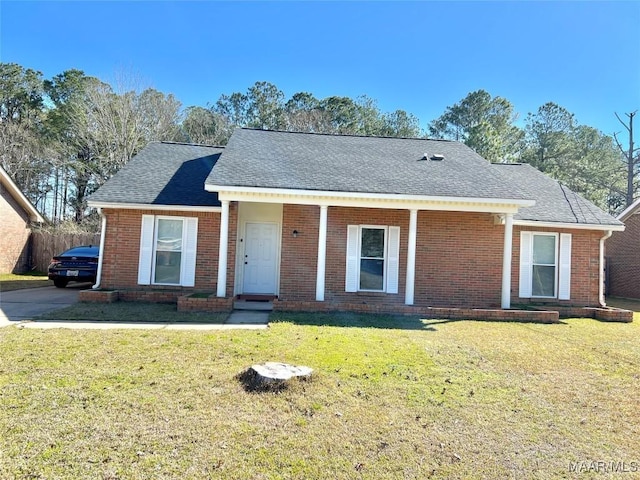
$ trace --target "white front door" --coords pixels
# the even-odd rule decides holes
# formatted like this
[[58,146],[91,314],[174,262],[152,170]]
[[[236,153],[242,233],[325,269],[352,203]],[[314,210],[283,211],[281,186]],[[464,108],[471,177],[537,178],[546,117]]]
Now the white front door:
[[245,230],[243,285],[243,294],[267,294],[274,295],[276,291],[277,271],[277,247],[278,229],[276,223],[246,223]]

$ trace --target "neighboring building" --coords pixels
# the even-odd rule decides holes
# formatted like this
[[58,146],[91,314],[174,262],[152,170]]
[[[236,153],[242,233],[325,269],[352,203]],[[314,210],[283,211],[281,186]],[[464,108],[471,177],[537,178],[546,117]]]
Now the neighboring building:
[[608,293],[611,296],[640,299],[640,199],[638,199],[617,217],[626,227],[624,231],[614,232],[610,239],[606,242]]
[[104,231],[99,286],[119,291],[120,298],[171,301],[191,292],[214,292],[225,309],[236,295],[277,296],[277,308],[307,310],[336,309],[394,311],[410,306],[505,308],[531,303],[573,306],[598,306],[603,299],[601,260],[604,239],[610,232],[623,230],[623,224],[565,187],[525,164],[491,164],[463,144],[451,141],[330,135],[237,129],[225,148],[168,143],[151,143],[89,199],[89,205],[101,209]]
[[29,251],[31,230],[30,226],[34,223],[41,223],[45,221],[42,216],[20,190],[4,169],[0,166],[0,273],[21,273],[29,269]]

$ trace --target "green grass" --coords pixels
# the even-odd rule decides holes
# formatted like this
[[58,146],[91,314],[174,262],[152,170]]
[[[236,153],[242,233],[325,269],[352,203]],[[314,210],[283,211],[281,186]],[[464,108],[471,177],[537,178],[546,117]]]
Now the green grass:
[[5,291],[50,286],[54,284],[48,280],[46,273],[34,272],[29,273],[21,274],[0,274],[0,292]]
[[[269,330],[196,332],[156,330],[87,330],[0,328],[0,478],[199,479],[241,479],[570,478],[569,463],[594,461],[639,462],[640,428],[637,400],[640,395],[640,317],[630,324],[603,323],[586,319],[573,319],[557,325],[428,320],[360,315],[273,315]],[[278,361],[310,366],[316,370],[311,381],[296,383],[281,393],[249,393],[234,377],[253,363]]]
[[178,323],[182,322],[195,323],[224,323],[229,313],[189,312],[178,312],[175,304],[166,304],[135,302],[96,303],[82,302],[41,315],[35,320],[44,321],[103,321],[129,323]]

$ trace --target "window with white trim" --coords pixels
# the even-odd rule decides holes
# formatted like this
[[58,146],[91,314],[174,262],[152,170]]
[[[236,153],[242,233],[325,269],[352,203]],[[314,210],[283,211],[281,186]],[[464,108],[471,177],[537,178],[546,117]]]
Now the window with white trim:
[[142,220],[138,280],[138,284],[149,285],[195,286],[195,263],[197,243],[197,218],[187,217],[143,215]]
[[345,291],[350,292],[364,291],[394,293],[398,293],[399,245],[400,228],[395,226],[359,225],[349,225],[347,232],[347,263],[346,268]]
[[520,275],[519,296],[525,298],[557,298],[562,300],[570,298],[571,252],[571,234],[564,234],[541,232],[530,232],[522,231],[521,235],[520,250]]
[[154,284],[169,284],[180,285],[183,238],[183,219],[165,218],[156,218],[153,272],[152,278]]
[[557,235],[553,234],[534,234],[532,237],[532,297],[556,297],[557,257],[557,250],[556,246],[557,240]]

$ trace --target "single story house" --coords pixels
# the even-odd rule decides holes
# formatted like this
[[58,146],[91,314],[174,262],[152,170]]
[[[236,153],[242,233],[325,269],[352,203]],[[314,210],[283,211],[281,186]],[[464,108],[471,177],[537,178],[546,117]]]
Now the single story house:
[[640,299],[640,199],[638,199],[617,217],[626,227],[624,231],[615,231],[606,243],[608,294],[612,296]]
[[31,227],[33,223],[43,223],[45,220],[35,207],[27,198],[4,169],[0,165],[0,273],[22,273],[29,268],[30,257],[29,253],[31,233]]
[[237,129],[225,148],[171,143],[151,143],[89,198],[89,205],[100,209],[104,223],[97,289],[117,290],[119,298],[174,302],[190,293],[211,292],[214,308],[230,309],[238,296],[273,298],[276,310],[345,310],[406,312],[425,307],[463,307],[509,309],[528,304],[583,306],[604,305],[602,264],[605,237],[624,228],[623,223],[527,164],[491,164],[462,143],[442,140],[353,136]]

